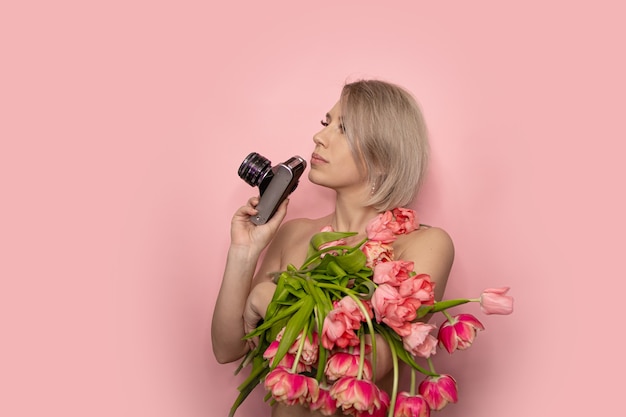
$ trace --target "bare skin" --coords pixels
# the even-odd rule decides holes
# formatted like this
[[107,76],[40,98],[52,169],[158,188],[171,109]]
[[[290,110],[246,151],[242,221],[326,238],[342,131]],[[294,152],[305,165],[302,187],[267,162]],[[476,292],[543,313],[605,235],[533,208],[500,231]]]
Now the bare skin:
[[[243,336],[252,329],[264,315],[275,288],[271,273],[286,269],[290,263],[298,267],[304,262],[310,238],[324,226],[331,225],[337,231],[349,231],[359,233],[347,242],[354,245],[364,237],[367,223],[378,214],[377,210],[363,204],[371,190],[359,165],[352,157],[342,130],[340,111],[338,104],[329,111],[323,124],[324,128],[314,136],[315,150],[311,159],[309,179],[314,183],[334,189],[336,193],[335,211],[319,219],[295,219],[281,224],[286,214],[288,201],[283,203],[273,218],[265,225],[257,226],[250,222],[249,216],[256,214],[257,197],[252,198],[234,214],[231,224],[231,243],[221,286],[214,312],[212,326],[213,352],[219,363],[227,363],[241,359],[250,348],[249,343],[242,340]],[[444,230],[434,227],[423,227],[409,234],[401,236],[393,243],[395,258],[414,262],[414,271],[429,274],[435,285],[435,298],[441,300],[454,258],[454,249],[451,238]],[[377,383],[384,388],[388,388],[391,374],[391,354],[382,341],[377,346]],[[272,417],[322,416],[317,412],[313,412],[303,407],[285,406],[278,404],[272,408]],[[261,265],[257,266],[262,253],[266,249]]]
[[[428,273],[435,284],[435,298],[441,300],[453,258],[454,251],[450,237],[442,230],[438,228],[419,228],[421,229],[404,236],[399,236],[394,245],[395,259],[412,260],[415,264],[414,270],[423,273]],[[276,236],[277,243],[282,248],[279,265],[275,268],[269,265],[267,271],[284,270],[289,263],[299,266],[303,263],[308,241],[306,234],[309,238],[330,222],[332,215],[316,220],[296,220],[287,222]],[[251,295],[251,301],[247,307],[247,314],[248,320],[254,321],[265,311],[275,287],[268,276],[257,276],[259,283],[254,288]],[[377,369],[376,374],[380,376],[378,382],[381,387],[389,389],[391,385],[391,354],[382,339],[378,339],[377,360]],[[322,416],[317,412],[313,412],[303,407],[289,407],[277,405],[273,409],[272,416]]]

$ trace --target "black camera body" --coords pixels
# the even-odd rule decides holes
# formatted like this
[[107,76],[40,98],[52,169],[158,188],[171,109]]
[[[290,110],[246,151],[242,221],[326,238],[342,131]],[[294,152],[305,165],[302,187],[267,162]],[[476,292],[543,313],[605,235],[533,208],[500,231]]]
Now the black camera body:
[[257,206],[258,214],[251,217],[251,221],[255,224],[260,225],[265,224],[275,213],[278,207],[297,187],[299,180],[307,165],[305,160],[299,156],[293,156],[284,162],[272,167],[270,161],[256,152],[251,152],[244,160],[240,166],[238,172],[239,176],[251,186],[258,186],[260,191],[260,200]]

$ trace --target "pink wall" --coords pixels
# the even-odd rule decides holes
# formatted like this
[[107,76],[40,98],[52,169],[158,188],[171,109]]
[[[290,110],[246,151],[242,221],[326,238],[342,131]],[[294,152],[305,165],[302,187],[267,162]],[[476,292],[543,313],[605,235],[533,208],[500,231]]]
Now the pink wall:
[[[441,366],[459,378],[461,402],[439,413],[443,416],[611,415],[620,394],[611,377],[624,377],[622,346],[614,340],[621,324],[623,238],[625,109],[624,10],[619,1],[395,1],[235,2],[175,1],[130,1],[121,2],[39,1],[10,2],[0,7],[0,138],[0,185],[3,213],[0,222],[2,356],[0,362],[2,388],[1,415],[130,416],[170,417],[225,416],[236,393],[235,365],[217,365],[211,354],[209,325],[228,243],[229,217],[254,191],[235,174],[245,154],[256,150],[276,163],[298,153],[308,159],[319,120],[335,101],[344,79],[364,75],[384,78],[410,88],[422,104],[432,134],[433,168],[417,208],[424,222],[445,227],[456,241],[457,256],[447,296],[474,296],[485,287],[510,285],[516,300],[516,313],[507,317],[482,317],[487,328],[470,350],[441,358]],[[291,199],[289,217],[323,214],[330,208],[329,195],[304,181]],[[267,415],[260,390],[241,410],[240,417]]]

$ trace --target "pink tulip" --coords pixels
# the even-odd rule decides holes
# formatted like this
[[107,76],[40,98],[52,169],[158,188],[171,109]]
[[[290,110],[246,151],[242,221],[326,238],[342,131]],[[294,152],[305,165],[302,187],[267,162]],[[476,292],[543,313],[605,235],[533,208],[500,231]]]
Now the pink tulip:
[[411,395],[407,392],[400,392],[397,396],[394,413],[394,417],[430,417],[430,409],[426,400],[420,395]]
[[[311,336],[306,336],[298,365],[297,372],[310,371],[312,366],[317,362],[319,345],[317,332],[313,332]],[[285,356],[277,366],[283,366],[287,368],[291,368],[295,359],[295,355],[299,348],[302,337],[302,331],[297,337]],[[271,343],[263,354],[263,357],[271,362],[276,354],[285,329],[284,328],[276,335],[276,340]]]
[[386,243],[392,243],[396,238],[394,232],[389,227],[389,223],[393,220],[393,216],[391,211],[387,211],[380,214],[376,217],[370,221],[366,228],[367,237],[371,240],[378,241]]
[[[355,325],[359,326],[362,321],[365,321],[364,313],[354,299],[348,296],[346,296],[334,304],[334,308],[339,310],[349,318]],[[373,312],[372,312],[367,304],[364,304],[365,312],[370,318],[373,316]]]
[[[318,358],[318,354],[319,346],[318,336],[317,332],[312,332],[311,336],[307,335],[305,338],[301,354],[300,361],[307,365],[312,365],[316,363]],[[296,354],[299,348],[303,335],[302,331],[296,339],[288,351],[291,354]]]
[[506,295],[510,287],[504,287],[502,288],[495,288],[485,289],[481,295],[480,300],[481,310],[486,314],[490,314],[507,315],[513,313],[513,297]]
[[381,390],[380,393],[380,400],[381,404],[382,404],[380,408],[376,408],[372,413],[368,412],[367,410],[355,413],[355,417],[387,417],[387,411],[389,407],[390,402],[390,398],[386,392]]
[[318,396],[317,400],[311,402],[309,406],[310,410],[315,411],[319,411],[323,415],[328,416],[332,416],[336,414],[337,408],[337,404],[335,399],[331,396],[329,391],[320,387],[318,392]]
[[456,403],[458,399],[456,380],[450,375],[443,374],[436,377],[428,377],[421,382],[419,386],[419,392],[426,400],[431,409],[438,411],[444,408],[449,403]]
[[413,274],[412,274],[414,263],[411,261],[405,261],[399,260],[397,261],[391,261],[378,264],[374,269],[372,280],[377,284],[381,284],[386,283],[393,286],[399,286],[404,281],[408,280]]
[[399,284],[398,291],[402,297],[409,297],[417,299],[423,304],[428,305],[432,305],[434,302],[434,289],[435,285],[428,274],[418,274],[420,275],[415,275]]
[[344,414],[351,414],[360,415],[365,412],[375,416],[380,409],[385,407],[385,402],[388,397],[386,393],[378,388],[372,381],[360,380],[354,377],[344,377],[335,382],[330,389],[330,394],[337,402],[337,408],[340,408]]
[[396,234],[404,234],[409,233],[419,228],[419,223],[416,212],[414,210],[403,208],[396,208],[391,211],[395,219],[395,220],[389,223],[389,228]]
[[425,341],[415,349],[412,353],[416,356],[425,358],[429,358],[431,356],[436,354],[436,348],[438,344],[438,339],[430,334],[426,336]]
[[[365,321],[365,317],[356,302],[350,297],[346,296],[338,302],[335,302],[334,308],[329,313],[324,320],[322,332],[322,345],[328,349],[332,349],[336,346],[342,348],[359,345],[360,341],[354,330],[358,330],[361,326],[361,322]],[[370,318],[373,314],[367,304],[363,304]]]
[[[279,341],[273,341],[264,352],[263,357],[272,363],[277,352],[279,345]],[[289,369],[293,369],[294,364],[296,355],[287,352],[278,364],[275,365],[278,367],[283,367]],[[312,367],[306,364],[300,359],[296,367],[296,372],[299,373],[307,371],[311,371]]]
[[276,340],[271,343],[265,351],[263,355],[264,358],[270,360],[270,361],[273,359],[277,352],[279,345],[279,341]]
[[422,304],[420,300],[410,297],[401,297],[397,289],[388,284],[381,284],[376,289],[371,299],[372,307],[378,322],[383,322],[390,326],[392,329],[402,337],[407,336],[410,332],[410,322],[416,318],[416,312]]
[[289,405],[294,405],[298,404],[302,405],[310,402],[317,401],[319,393],[319,388],[317,380],[303,375],[290,372],[287,368],[278,367],[268,373],[265,379],[264,385],[267,390],[271,392],[272,397],[277,401]]
[[410,333],[406,336],[402,338],[404,348],[413,355],[424,357],[429,357],[434,351],[434,347],[433,342],[436,346],[437,340],[428,333],[437,327],[436,326],[420,322],[410,323]]
[[359,338],[354,331],[344,320],[341,320],[342,316],[337,315],[332,317],[330,314],[324,319],[322,334],[322,346],[330,350],[334,349],[336,347],[345,348],[348,346],[357,346],[360,342]]
[[374,268],[377,264],[387,262],[393,260],[393,246],[390,244],[377,241],[368,240],[368,241],[364,243],[361,249],[366,256],[366,266],[370,268]]
[[[360,356],[349,353],[342,352],[338,352],[331,355],[326,364],[325,373],[329,381],[334,381],[344,376],[351,376],[356,377],[358,374]],[[363,379],[372,380],[372,369],[369,360],[364,359],[364,365],[362,375]]]
[[468,314],[459,314],[450,320],[446,320],[440,327],[438,336],[439,342],[449,353],[451,353],[458,349],[459,350],[463,350],[471,346],[478,330],[484,330],[484,327],[481,322],[472,315]]

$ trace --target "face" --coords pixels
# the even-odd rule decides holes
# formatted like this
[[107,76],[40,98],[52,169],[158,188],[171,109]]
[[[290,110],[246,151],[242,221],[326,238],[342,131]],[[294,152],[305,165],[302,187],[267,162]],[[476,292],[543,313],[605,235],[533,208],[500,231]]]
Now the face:
[[348,140],[344,133],[340,104],[338,101],[321,122],[323,127],[313,138],[315,148],[310,161],[309,179],[313,183],[338,190],[351,190],[358,191],[362,189],[366,182],[366,174],[354,158],[349,145]]

